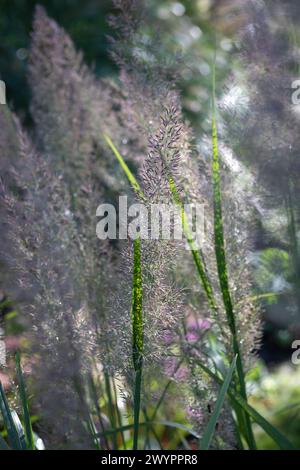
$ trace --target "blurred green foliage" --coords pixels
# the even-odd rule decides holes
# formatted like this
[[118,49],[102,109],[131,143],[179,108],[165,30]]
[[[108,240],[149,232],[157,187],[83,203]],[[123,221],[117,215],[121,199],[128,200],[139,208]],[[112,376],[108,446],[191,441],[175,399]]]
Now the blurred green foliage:
[[284,250],[276,248],[268,248],[261,251],[257,256],[257,268],[255,272],[255,279],[258,289],[263,293],[275,294],[265,299],[268,304],[272,304],[276,299],[276,295],[283,293],[291,289],[291,286],[289,282],[292,276],[290,256],[288,252]]
[[[300,448],[300,371],[299,367],[288,365],[284,365],[270,372],[266,370],[262,363],[258,363],[257,367],[252,371],[253,381],[251,387],[253,394],[251,397],[251,404],[267,419],[287,437],[289,438],[296,448]],[[255,430],[256,437],[259,449],[276,449],[276,445],[272,441],[258,426]]]

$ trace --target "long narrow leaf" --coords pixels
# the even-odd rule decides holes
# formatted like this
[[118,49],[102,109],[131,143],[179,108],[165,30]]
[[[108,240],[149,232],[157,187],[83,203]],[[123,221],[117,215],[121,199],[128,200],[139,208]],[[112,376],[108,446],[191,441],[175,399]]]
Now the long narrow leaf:
[[141,385],[142,375],[143,351],[143,329],[142,306],[142,279],[141,256],[141,241],[139,237],[138,239],[134,240],[134,253],[133,276],[132,301],[132,344],[133,364],[135,372],[134,406],[134,432],[133,447],[136,451],[138,444],[139,421],[140,409]]
[[212,135],[213,157],[212,171],[213,187],[214,219],[214,235],[215,251],[219,280],[224,304],[227,316],[227,320],[232,334],[236,336],[236,329],[232,303],[229,287],[225,249],[222,209],[221,179],[220,174],[220,167],[218,145],[218,140],[216,118],[215,93],[215,65],[213,68],[213,81],[212,104],[213,113],[212,122]]
[[[229,397],[235,405],[240,406],[246,413],[250,417],[265,431],[282,450],[294,450],[293,444],[284,436],[270,423],[262,416],[250,405],[248,404],[240,394],[233,390],[229,389],[227,393]],[[223,385],[223,380],[210,369],[200,362],[198,361],[198,365],[212,378],[221,385]]]
[[[114,406],[111,387],[110,378],[107,372],[104,373],[105,385],[106,393],[108,401],[108,410],[109,420],[112,427],[114,430],[116,427],[116,420]],[[114,449],[117,450],[118,444],[117,437],[117,433],[116,431],[113,435],[113,441]]]
[[20,362],[20,356],[18,352],[16,355],[16,369],[19,386],[19,393],[23,411],[23,416],[25,428],[25,432],[28,450],[34,450],[34,441],[33,434],[30,417],[28,402],[26,393],[26,389],[23,375]]
[[[96,385],[94,381],[94,379],[92,375],[90,375],[88,383],[91,395],[91,399],[94,405],[98,419],[102,431],[105,429],[100,407],[97,394],[97,390]],[[109,449],[109,445],[107,440],[106,437],[104,438],[105,442],[106,449]]]
[[15,420],[9,407],[3,388],[0,381],[0,407],[5,427],[8,435],[8,439],[12,448],[15,450],[24,450],[24,446],[22,438],[23,437],[19,432],[15,424]]
[[[215,71],[215,62],[213,65],[212,88],[212,138],[213,158],[212,169],[213,191],[214,219],[214,235],[215,253],[220,287],[227,318],[228,325],[230,329],[232,337],[233,351],[237,358],[237,371],[239,390],[244,399],[247,401],[247,395],[242,360],[236,328],[235,319],[229,285],[225,248],[222,209],[222,200],[221,183],[217,127],[215,97],[216,80]],[[256,448],[255,440],[248,415],[244,415],[241,423],[241,428],[245,426],[246,432],[246,439],[249,446],[252,450]]]
[[103,136],[106,142],[111,149],[118,160],[127,177],[135,192],[139,194],[139,195],[143,195],[139,184],[134,176],[130,170],[127,164],[122,156],[118,150],[115,146],[110,137],[106,134],[103,135]]
[[207,425],[200,443],[200,450],[208,450],[215,431],[216,425],[224,403],[226,396],[227,392],[231,382],[234,369],[235,369],[237,356],[236,355],[226,375],[225,379],[223,383],[214,409],[209,421]]

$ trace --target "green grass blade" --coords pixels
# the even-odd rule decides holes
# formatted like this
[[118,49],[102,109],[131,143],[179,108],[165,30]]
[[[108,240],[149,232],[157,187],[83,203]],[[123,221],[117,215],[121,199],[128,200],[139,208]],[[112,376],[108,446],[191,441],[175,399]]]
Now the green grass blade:
[[150,418],[149,417],[147,413],[146,408],[144,408],[143,411],[145,418],[146,422],[150,423],[149,426],[146,426],[146,434],[145,438],[144,451],[147,447],[147,444],[150,444],[149,435],[150,437],[150,431],[151,431],[158,444],[160,448],[160,450],[164,450],[159,436],[155,428],[151,423],[152,419]]
[[8,435],[8,439],[12,448],[15,450],[23,450],[24,448],[23,438],[22,434],[24,433],[19,434],[19,430],[16,426],[15,421],[15,416],[13,416],[8,404],[1,382],[0,383],[0,409],[3,417],[4,425]]
[[142,372],[142,368],[141,368],[135,371],[134,401],[134,429],[133,446],[133,450],[137,450],[138,448],[139,423],[140,410],[141,398],[141,394]]
[[[92,375],[90,375],[89,380],[89,387],[91,395],[91,400],[93,401],[96,412],[101,430],[104,431],[104,429],[105,429],[100,407],[98,400],[96,386]],[[109,445],[106,436],[104,438],[104,443],[106,447],[107,451],[109,449]]]
[[169,380],[164,388],[164,389],[159,399],[156,404],[153,412],[151,416],[151,420],[152,422],[155,418],[159,410],[159,409],[163,402],[167,394],[168,390],[172,384],[173,382],[173,380]]
[[97,450],[102,450],[97,434],[96,428],[94,422],[92,418],[92,416],[88,416],[85,422],[86,427],[89,434],[92,439],[94,447]]
[[32,427],[31,423],[28,403],[25,384],[20,361],[20,355],[18,352],[15,359],[16,361],[16,368],[17,376],[19,387],[19,391],[20,399],[22,404],[24,424],[25,428],[25,432],[27,444],[27,448],[30,450],[34,450],[35,446],[34,445],[34,441]]
[[285,450],[295,450],[293,444],[284,436],[269,422],[252,407],[244,399],[241,395],[235,394],[234,396],[235,400],[252,419],[268,434],[279,447],[280,449]]
[[132,336],[133,358],[134,369],[138,370],[141,366],[143,350],[143,329],[142,306],[142,280],[141,257],[141,241],[138,237],[138,239],[134,240],[134,256],[133,277],[132,300]]
[[269,292],[265,293],[254,295],[249,296],[244,298],[240,300],[237,304],[239,304],[243,302],[258,302],[265,299],[268,300],[273,300],[274,298],[278,298],[284,294],[280,293],[272,292]]
[[[229,389],[227,393],[229,397],[232,401],[235,406],[238,406],[243,409],[245,413],[255,421],[273,440],[282,450],[294,450],[293,444],[284,436],[270,423],[261,415],[250,405],[245,400],[242,396],[233,389]],[[206,373],[218,383],[222,386],[224,381],[209,368],[200,362],[198,360],[198,364],[203,370]]]
[[223,223],[222,208],[222,199],[221,186],[220,167],[218,145],[218,139],[216,117],[215,92],[215,64],[213,67],[213,81],[212,104],[212,136],[213,158],[212,170],[213,190],[214,220],[214,235],[215,251],[217,266],[219,281],[223,299],[224,306],[226,311],[227,319],[232,335],[236,337],[236,328],[230,291],[229,287],[225,248]]
[[183,231],[186,239],[190,247],[192,254],[194,263],[201,283],[205,292],[209,304],[212,310],[214,314],[217,310],[216,304],[214,298],[212,286],[209,278],[206,272],[204,264],[201,259],[199,250],[195,246],[194,240],[191,233],[190,227],[187,221],[186,212],[185,214],[184,206],[177,188],[172,175],[169,175],[169,184],[172,194],[173,198],[173,202],[178,205],[181,211],[181,216]]
[[[111,385],[109,376],[107,372],[104,373],[105,383],[106,393],[108,401],[108,412],[110,423],[113,429],[117,428],[116,424],[116,420],[114,406],[112,395]],[[113,435],[113,440],[114,450],[117,450],[118,448],[117,432],[116,431]]]
[[197,433],[187,426],[183,425],[183,424],[167,420],[159,420],[161,421],[157,421],[151,422],[151,424],[162,425],[167,427],[172,428],[186,432],[187,434],[191,434],[194,437],[198,439],[200,438],[199,434]]
[[12,410],[11,413],[12,418],[14,423],[15,428],[18,434],[21,445],[21,450],[28,450],[26,438],[23,426],[16,411]]
[[216,303],[214,297],[212,286],[209,278],[206,272],[204,263],[201,261],[200,251],[195,248],[195,244],[190,232],[190,228],[186,220],[186,215],[181,202],[181,210],[182,224],[185,237],[190,247],[193,259],[199,279],[201,283],[207,298],[208,302],[213,314],[217,313],[217,308]]
[[124,159],[114,144],[111,139],[107,134],[103,134],[104,139],[107,144],[113,152],[120,164],[125,173],[125,174],[129,181],[135,192],[141,196],[143,196],[140,186]]
[[160,397],[156,403],[156,404],[150,418],[151,421],[154,421],[159,410],[159,409],[163,402],[171,385],[174,383],[174,379],[173,379],[176,373],[179,369],[183,362],[183,358],[177,365],[173,373],[173,375],[172,379],[168,380],[167,384],[166,384]]
[[[212,138],[213,158],[212,169],[213,191],[214,219],[214,234],[215,252],[219,282],[226,314],[227,320],[232,336],[233,351],[237,358],[237,368],[238,384],[239,390],[244,399],[247,401],[247,395],[242,360],[236,328],[235,319],[228,278],[228,274],[226,258],[223,223],[221,181],[218,142],[217,123],[216,116],[215,93],[216,82],[215,69],[215,62],[213,65],[212,90]],[[256,445],[249,417],[245,414],[244,419],[244,424],[246,428],[247,435],[245,436],[248,444],[251,449],[255,449]]]
[[227,372],[225,379],[223,383],[216,403],[213,412],[207,425],[200,443],[200,450],[208,450],[212,439],[215,432],[217,422],[223,406],[226,396],[229,387],[231,382],[236,363],[237,355],[234,359],[231,365]]
[[134,401],[134,430],[133,447],[136,451],[138,444],[139,421],[141,394],[142,371],[143,355],[143,328],[142,305],[142,279],[141,256],[141,241],[139,238],[134,241],[134,253],[133,276],[132,301],[132,345],[133,363],[135,374]]

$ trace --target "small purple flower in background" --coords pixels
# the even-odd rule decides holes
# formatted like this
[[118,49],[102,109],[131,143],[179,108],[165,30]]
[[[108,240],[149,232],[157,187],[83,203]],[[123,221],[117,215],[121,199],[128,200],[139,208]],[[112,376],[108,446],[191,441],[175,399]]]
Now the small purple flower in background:
[[165,360],[164,367],[164,371],[166,375],[178,381],[182,381],[186,380],[189,375],[189,371],[187,367],[179,365],[178,358],[174,357],[170,357]]
[[203,319],[189,318],[187,321],[187,333],[185,339],[186,337],[187,342],[192,343],[197,342],[211,326],[211,322],[207,319]]

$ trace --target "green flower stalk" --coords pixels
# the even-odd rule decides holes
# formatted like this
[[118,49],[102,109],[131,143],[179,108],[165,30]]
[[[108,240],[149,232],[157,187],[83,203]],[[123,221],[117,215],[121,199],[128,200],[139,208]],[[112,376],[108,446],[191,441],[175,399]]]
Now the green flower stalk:
[[134,241],[134,256],[133,277],[132,300],[132,355],[135,374],[134,395],[134,431],[133,448],[135,451],[138,447],[139,419],[140,412],[141,392],[143,358],[143,320],[142,299],[143,295],[142,290],[142,280],[141,257],[141,241],[139,238]]
[[[229,285],[225,249],[222,209],[222,200],[218,140],[216,113],[215,96],[215,87],[216,83],[215,70],[215,65],[213,66],[212,93],[212,109],[213,113],[212,120],[212,135],[213,157],[212,169],[213,187],[214,219],[214,229],[215,251],[219,281],[228,324],[232,337],[233,352],[237,359],[236,364],[237,369],[238,389],[244,399],[247,401],[247,396],[242,359],[239,344],[232,302]],[[250,420],[248,415],[244,414],[241,418],[244,422],[247,442],[251,449],[256,447]]]

